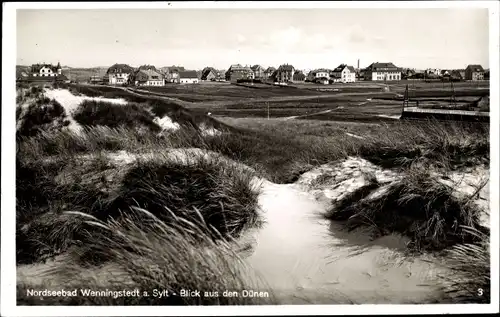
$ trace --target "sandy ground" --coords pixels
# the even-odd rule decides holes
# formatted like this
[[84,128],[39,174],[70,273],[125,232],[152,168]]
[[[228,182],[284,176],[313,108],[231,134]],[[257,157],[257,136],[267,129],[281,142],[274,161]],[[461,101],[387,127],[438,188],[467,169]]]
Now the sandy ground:
[[400,115],[385,115],[381,114],[377,116],[385,118],[397,119],[400,119]]
[[174,131],[180,129],[180,125],[178,123],[174,122],[173,122],[171,118],[167,116],[165,116],[162,118],[156,117],[153,121],[162,128],[163,131]]

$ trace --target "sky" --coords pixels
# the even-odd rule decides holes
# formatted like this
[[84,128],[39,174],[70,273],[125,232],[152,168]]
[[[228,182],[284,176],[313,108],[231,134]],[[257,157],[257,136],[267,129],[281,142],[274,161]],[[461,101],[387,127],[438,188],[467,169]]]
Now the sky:
[[487,9],[474,8],[380,9],[322,9],[86,9],[17,10],[17,65],[27,65],[42,62],[78,67],[110,66],[115,63],[124,63],[135,67],[145,64],[152,64],[158,67],[180,65],[190,69],[200,69],[207,66],[226,69],[232,64],[272,66],[288,63],[298,69],[335,68],[342,62],[356,67],[359,58],[361,67],[365,67],[374,62],[392,62],[397,66],[421,69],[430,68],[464,68],[469,64],[481,64],[484,68],[489,68],[489,29]]

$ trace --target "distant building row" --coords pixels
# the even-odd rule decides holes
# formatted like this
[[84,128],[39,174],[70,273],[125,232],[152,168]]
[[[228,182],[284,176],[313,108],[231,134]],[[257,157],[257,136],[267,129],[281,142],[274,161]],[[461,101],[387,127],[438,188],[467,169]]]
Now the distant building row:
[[405,74],[407,78],[439,79],[448,80],[470,80],[474,81],[487,79],[489,75],[489,72],[484,70],[484,68],[480,65],[469,65],[464,69],[449,69],[429,68],[425,70],[415,71],[417,70],[406,70]]
[[[277,68],[271,67],[265,68],[259,65],[249,66],[243,66],[239,64],[233,64],[225,71],[218,70],[212,67],[207,67],[200,72],[186,69],[180,66],[172,66],[159,69],[152,65],[143,65],[138,68],[134,68],[126,64],[115,64],[108,69],[104,77],[94,76],[90,77],[90,83],[100,83],[112,85],[161,86],[170,83],[190,84],[197,83],[201,80],[206,81],[225,81],[236,82],[248,80],[259,80],[283,83],[290,82],[313,82],[323,84],[336,83],[340,82],[345,83],[354,82],[358,80],[373,81],[397,81],[407,78],[436,78],[466,80],[485,80],[485,71],[481,65],[469,65],[465,70],[452,70],[428,69],[422,72],[408,69],[404,70],[390,62],[384,63],[375,62],[364,69],[356,69],[352,66],[341,64],[334,69],[321,68],[309,71],[302,71],[289,64],[282,64]],[[29,74],[23,73],[20,79],[32,81],[68,81],[67,77],[62,74],[62,69],[59,62],[57,66],[46,64],[32,64]]]
[[[145,65],[135,69],[125,64],[115,64],[109,68],[103,79],[104,84],[117,85],[131,84],[138,86],[161,86],[168,82],[177,83],[198,83],[200,79],[206,81],[225,81],[236,82],[248,80],[258,80],[278,82],[302,82],[307,81],[324,84],[341,82],[346,83],[357,81],[357,70],[352,66],[342,64],[333,70],[327,69],[318,69],[310,71],[307,75],[302,71],[296,69],[293,65],[287,64],[280,65],[278,68],[270,67],[266,69],[260,65],[248,66],[243,66],[240,64],[233,64],[224,72],[211,67],[207,67],[199,74],[195,71],[188,71],[179,66],[171,66],[158,71],[153,65]],[[373,63],[364,70],[364,80],[401,80],[401,69],[390,63]]]
[[[149,65],[145,65],[141,66],[137,69],[135,69],[126,64],[115,64],[109,68],[102,80],[103,84],[118,85],[123,85],[127,84],[139,86],[163,86],[166,82],[187,83],[198,83],[199,81],[197,72],[186,70],[182,67],[173,66],[163,70],[157,70],[155,66]],[[99,80],[95,77],[95,81]]]
[[319,69],[311,71],[306,75],[303,71],[296,69],[293,65],[285,64],[279,66],[278,68],[270,67],[266,69],[259,65],[255,65],[251,67],[238,64],[235,64],[230,66],[225,75],[225,80],[235,82],[241,80],[259,79],[261,80],[277,82],[296,82],[311,81],[324,83],[335,82],[354,82],[356,79],[354,67],[343,64],[333,70]]

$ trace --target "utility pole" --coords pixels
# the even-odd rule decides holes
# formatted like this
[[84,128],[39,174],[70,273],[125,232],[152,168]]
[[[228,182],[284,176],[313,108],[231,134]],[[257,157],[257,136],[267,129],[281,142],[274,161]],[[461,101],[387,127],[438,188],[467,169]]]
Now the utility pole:
[[404,108],[409,107],[409,94],[408,85],[407,83],[404,95],[403,106],[403,110],[404,112]]
[[269,102],[266,102],[267,108],[267,119],[269,120],[270,119],[270,115]]
[[451,82],[452,95],[450,99],[450,105],[454,106],[455,108],[456,106],[455,92],[453,82]]

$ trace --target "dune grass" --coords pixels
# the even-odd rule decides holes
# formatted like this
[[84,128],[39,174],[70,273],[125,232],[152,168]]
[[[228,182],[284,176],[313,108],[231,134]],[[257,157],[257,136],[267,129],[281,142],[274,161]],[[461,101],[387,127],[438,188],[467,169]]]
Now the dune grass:
[[115,128],[120,126],[135,127],[145,126],[153,131],[159,132],[160,128],[157,124],[153,122],[154,116],[140,105],[132,103],[129,103],[125,105],[119,105],[108,102],[97,101],[93,100],[84,100],[78,107],[76,111],[73,115],[74,119],[83,126],[106,126],[111,128]]
[[[190,219],[201,214],[208,227],[216,229],[217,233],[212,233],[215,240],[219,235],[236,237],[244,229],[258,224],[258,215],[256,211],[258,194],[251,184],[251,174],[216,158],[206,158],[192,154],[179,152],[187,159],[180,159],[159,153],[148,159],[140,159],[134,163],[113,165],[105,155],[53,157],[48,160],[39,160],[25,161],[26,157],[18,156],[17,193],[17,214],[19,262],[28,262],[65,251],[72,243],[63,239],[74,240],[73,236],[79,228],[58,232],[59,228],[54,227],[53,223],[64,223],[69,220],[60,216],[63,210],[74,210],[91,214],[102,220],[113,218],[119,219],[134,206],[146,208],[157,217],[168,223],[174,219],[166,207],[174,208],[179,216]],[[36,240],[49,245],[42,248]],[[69,227],[74,225],[68,222]]]
[[[89,271],[89,267],[83,267],[75,261],[66,260],[64,264],[45,271],[45,277],[39,286],[27,281],[23,281],[17,285],[18,305],[229,305],[274,304],[276,300],[269,288],[246,267],[237,254],[231,251],[231,241],[222,239],[214,243],[207,234],[208,229],[202,218],[188,220],[178,216],[177,221],[167,225],[147,211],[135,207],[134,211],[120,221],[110,220],[105,222],[84,214],[68,213],[72,216],[82,217],[88,225],[100,228],[99,234],[89,237],[84,253],[90,249],[93,254],[104,254],[111,260],[109,265]],[[47,297],[27,296],[27,289],[59,289],[62,284],[66,290],[78,289],[109,290],[117,291],[138,289],[141,296],[121,297],[101,297],[85,296],[67,297]],[[267,291],[271,296],[267,298],[235,297],[222,297],[224,290],[241,292],[243,289]],[[200,290],[200,297],[184,297],[178,296],[181,290]],[[143,219],[148,218],[147,227],[138,225],[136,217]],[[163,291],[178,294],[160,298],[158,293]],[[77,247],[71,252],[72,256],[83,251]],[[201,246],[199,240],[204,241]]]
[[453,193],[456,189],[440,183],[437,179],[424,170],[417,168],[412,168],[407,170],[402,180],[380,187],[375,180],[335,203],[325,216],[329,219],[339,221],[345,221],[346,227],[350,230],[363,226],[373,227],[379,235],[385,235],[397,232],[407,236],[412,240],[411,249],[415,251],[426,250],[442,250],[456,244],[475,243],[479,241],[476,235],[472,235],[466,230],[462,230],[464,226],[474,228],[488,234],[488,229],[480,226],[480,210],[472,204],[469,197],[460,198]]
[[[25,141],[21,146],[28,156],[47,155],[105,150],[123,150],[138,152],[148,149],[171,147],[194,147],[214,151],[250,166],[272,181],[279,183],[287,183],[295,181],[299,175],[315,166],[352,156],[360,156],[377,165],[387,168],[406,168],[414,164],[422,164],[445,170],[452,170],[479,164],[489,165],[489,127],[456,123],[445,124],[430,121],[421,123],[401,122],[389,125],[359,127],[344,129],[342,125],[332,126],[324,130],[305,127],[296,123],[289,124],[285,123],[273,127],[265,126],[232,128],[234,132],[211,136],[199,136],[195,129],[183,129],[160,138],[155,134],[139,134],[128,129],[88,129],[84,136],[79,136],[66,132],[45,133]],[[347,135],[348,130],[365,139],[358,139]]]
[[487,304],[491,302],[491,285],[490,250],[489,235],[470,227],[464,227],[463,229],[476,238],[479,242],[474,244],[470,243],[455,246],[448,251],[448,255],[451,259],[446,263],[450,273],[444,276],[441,276],[447,285],[446,290],[448,295],[457,303],[466,303]]
[[59,130],[63,127],[68,125],[70,123],[67,119],[65,110],[56,100],[52,100],[48,98],[40,98],[30,104],[25,109],[18,107],[16,115],[18,118],[18,123],[17,136],[33,136],[40,133],[42,131]]

